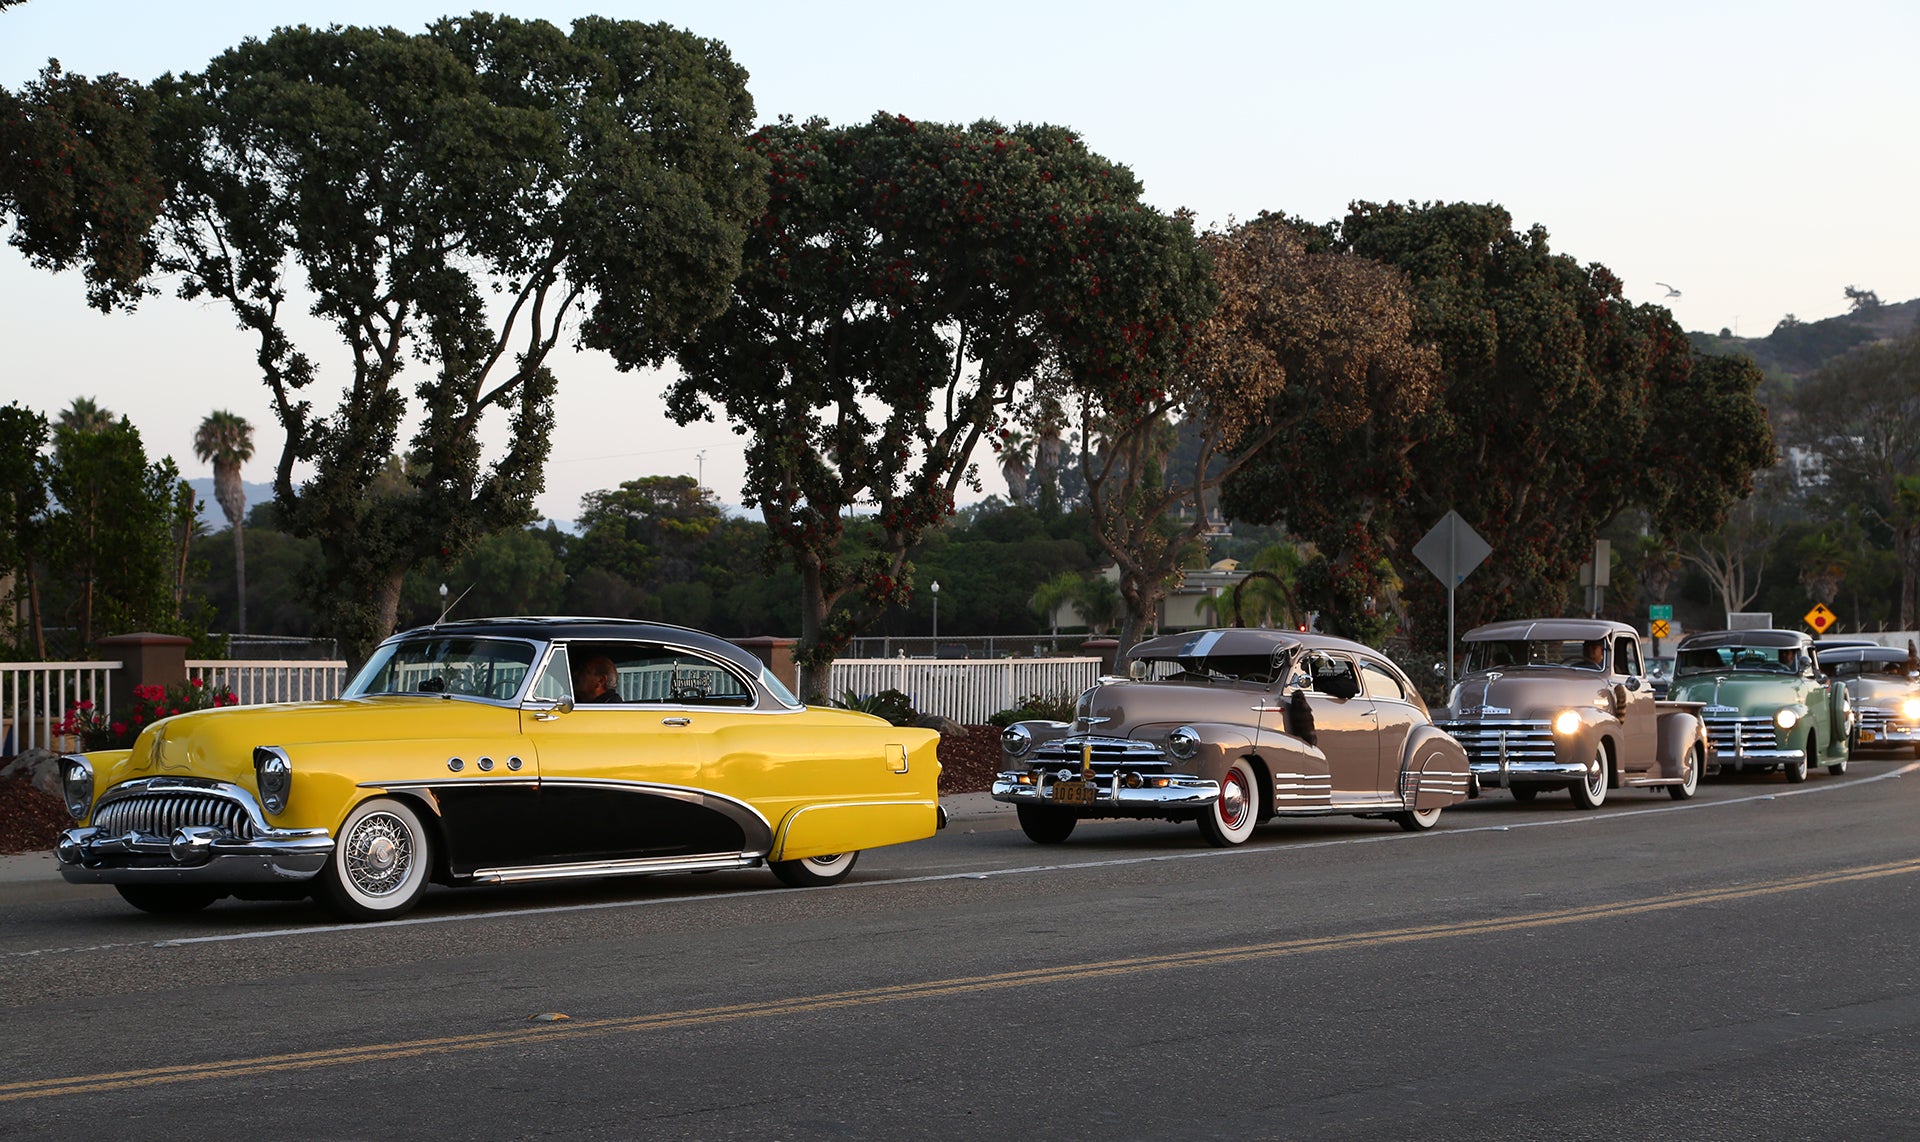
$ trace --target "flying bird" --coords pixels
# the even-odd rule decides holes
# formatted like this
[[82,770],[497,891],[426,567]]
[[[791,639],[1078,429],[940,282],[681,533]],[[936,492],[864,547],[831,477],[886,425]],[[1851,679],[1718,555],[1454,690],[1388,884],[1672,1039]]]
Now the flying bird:
[[1668,283],[1660,282],[1656,282],[1655,284],[1663,287],[1667,290],[1666,297],[1678,297],[1682,296],[1682,292]]

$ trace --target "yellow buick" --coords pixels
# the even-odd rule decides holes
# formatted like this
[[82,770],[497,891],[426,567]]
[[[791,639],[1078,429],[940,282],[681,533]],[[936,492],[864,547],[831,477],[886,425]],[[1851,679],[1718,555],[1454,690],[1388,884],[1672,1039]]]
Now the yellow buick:
[[62,875],[71,882],[112,884],[135,908],[161,913],[194,911],[225,897],[280,899],[312,894],[345,919],[384,919],[412,909],[430,882],[464,885],[765,867],[796,888],[837,883],[850,873],[860,850],[929,837],[946,819],[937,799],[937,734],[850,711],[804,706],[756,659],[723,639],[668,625],[598,619],[490,619],[445,623],[396,635],[380,646],[337,701],[197,711],[155,722],[127,749],[63,757],[65,800],[80,826],[64,833],[55,850]]

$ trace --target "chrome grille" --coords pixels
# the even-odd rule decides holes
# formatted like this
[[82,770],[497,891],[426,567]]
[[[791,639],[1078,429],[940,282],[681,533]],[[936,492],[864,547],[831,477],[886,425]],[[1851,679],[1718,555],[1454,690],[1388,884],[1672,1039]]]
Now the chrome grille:
[[1050,768],[1064,765],[1076,768],[1081,767],[1083,747],[1091,745],[1091,763],[1096,772],[1110,772],[1116,769],[1167,769],[1169,764],[1160,748],[1151,743],[1132,739],[1103,737],[1057,739],[1036,747],[1028,764]]
[[254,833],[251,820],[244,806],[225,798],[196,792],[168,791],[138,794],[112,801],[100,806],[92,817],[92,824],[111,836],[129,832],[165,836],[184,826],[208,826],[223,830],[240,839],[251,839]]
[[1893,718],[1889,711],[1875,708],[1855,708],[1860,730],[1871,731],[1877,734],[1886,732]]
[[1751,717],[1707,716],[1704,720],[1712,747],[1715,752],[1731,755],[1751,751],[1772,751],[1778,748],[1773,719],[1765,716]]
[[1505,755],[1512,760],[1553,760],[1556,756],[1556,749],[1549,721],[1544,720],[1453,720],[1434,723],[1460,743],[1472,761],[1499,761],[1504,743]]

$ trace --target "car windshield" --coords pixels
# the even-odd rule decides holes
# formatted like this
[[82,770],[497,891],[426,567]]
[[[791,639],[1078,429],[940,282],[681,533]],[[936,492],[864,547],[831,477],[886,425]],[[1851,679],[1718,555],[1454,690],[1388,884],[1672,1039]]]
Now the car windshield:
[[416,639],[381,646],[344,693],[349,698],[383,694],[452,694],[506,700],[516,696],[535,658],[537,646],[525,641],[447,637]]
[[1837,677],[1847,678],[1860,677],[1873,677],[1903,679],[1907,676],[1908,668],[1904,657],[1881,660],[1860,659],[1848,661],[1831,661],[1823,656],[1822,665]]
[[1676,656],[1676,673],[1681,674],[1714,671],[1764,672],[1789,674],[1798,673],[1802,668],[1803,660],[1802,651],[1793,647],[1743,646],[1720,646],[1683,649]]
[[1217,680],[1249,682],[1269,686],[1280,676],[1289,651],[1284,649],[1274,654],[1244,655],[1209,655],[1197,657],[1137,660],[1137,676],[1155,680]]
[[1647,673],[1650,678],[1659,679],[1667,679],[1672,676],[1674,659],[1668,657],[1652,657],[1647,660]]
[[1526,667],[1571,667],[1601,671],[1605,662],[1604,642],[1600,640],[1557,639],[1489,641],[1469,643],[1465,670],[1469,672]]

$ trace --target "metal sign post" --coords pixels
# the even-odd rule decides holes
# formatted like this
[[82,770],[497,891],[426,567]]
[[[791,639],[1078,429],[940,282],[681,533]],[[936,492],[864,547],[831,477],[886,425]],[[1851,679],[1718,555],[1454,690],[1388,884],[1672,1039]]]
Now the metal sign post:
[[1454,681],[1455,589],[1491,553],[1491,547],[1454,511],[1450,510],[1413,548],[1413,552],[1428,569],[1448,587],[1448,623],[1446,661],[1446,684],[1450,694]]

